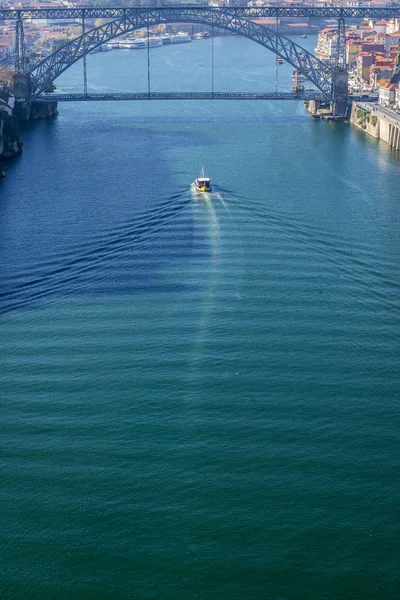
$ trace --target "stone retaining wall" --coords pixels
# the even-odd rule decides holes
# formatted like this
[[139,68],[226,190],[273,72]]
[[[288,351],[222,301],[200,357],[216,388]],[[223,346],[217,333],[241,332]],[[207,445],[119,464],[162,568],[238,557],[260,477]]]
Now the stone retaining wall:
[[358,103],[354,102],[352,105],[350,123],[363,130],[374,138],[382,140],[395,150],[400,150],[400,115],[398,124],[393,122],[375,106],[373,104],[369,105],[365,103]]

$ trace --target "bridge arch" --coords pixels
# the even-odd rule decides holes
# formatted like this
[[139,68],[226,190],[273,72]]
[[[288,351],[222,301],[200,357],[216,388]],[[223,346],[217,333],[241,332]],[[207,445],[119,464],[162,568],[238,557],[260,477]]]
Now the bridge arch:
[[241,17],[230,10],[223,11],[211,8],[199,8],[194,15],[193,10],[189,10],[184,7],[178,9],[174,7],[170,10],[144,9],[132,15],[127,12],[120,17],[98,27],[88,31],[69,42],[55,52],[51,54],[32,67],[27,73],[31,84],[27,102],[31,102],[37,97],[62,73],[84,56],[93,50],[117,37],[130,33],[136,30],[161,24],[176,23],[196,23],[223,29],[243,36],[261,45],[274,53],[290,64],[322,92],[329,101],[334,102],[333,76],[335,72],[319,59],[303,48],[270,28],[256,23],[250,19]]

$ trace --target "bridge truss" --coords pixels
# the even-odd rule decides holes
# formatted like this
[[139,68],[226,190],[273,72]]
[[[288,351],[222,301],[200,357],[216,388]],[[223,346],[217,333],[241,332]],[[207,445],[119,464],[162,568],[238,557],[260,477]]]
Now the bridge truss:
[[[393,4],[389,6],[325,6],[321,5],[305,6],[282,6],[276,5],[253,8],[245,7],[234,7],[224,6],[219,8],[215,7],[214,11],[249,19],[280,18],[288,17],[297,18],[313,18],[340,19],[357,18],[364,19],[369,18],[374,20],[400,18],[400,5]],[[102,18],[115,19],[123,17],[133,18],[144,10],[140,8],[103,7],[99,8],[70,8],[52,7],[44,8],[26,7],[21,9],[0,9],[0,20],[37,19],[57,19],[76,20]],[[171,5],[156,8],[161,11],[182,10],[190,11],[194,14],[199,10],[205,10],[208,6],[187,5],[177,6]]]
[[74,63],[103,44],[115,38],[142,28],[149,28],[159,24],[176,23],[197,23],[226,30],[248,38],[270,50],[290,64],[322,92],[329,101],[335,102],[335,92],[333,84],[333,69],[308,51],[277,32],[248,18],[240,17],[236,9],[223,9],[211,7],[167,7],[140,9],[120,9],[120,16],[98,27],[83,33],[35,65],[29,70],[30,88],[27,99],[31,102],[41,95],[57,77]]

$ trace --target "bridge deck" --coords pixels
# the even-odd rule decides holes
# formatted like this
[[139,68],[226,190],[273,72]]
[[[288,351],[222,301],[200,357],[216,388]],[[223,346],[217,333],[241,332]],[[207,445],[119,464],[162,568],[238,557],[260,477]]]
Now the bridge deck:
[[214,13],[221,13],[253,19],[286,17],[329,18],[333,19],[344,18],[360,18],[387,19],[400,17],[400,6],[397,2],[386,6],[351,6],[335,5],[325,6],[313,5],[298,6],[276,5],[260,7],[231,7],[227,6],[213,7],[206,5],[179,5],[169,4],[162,6],[132,7],[70,8],[51,7],[47,8],[38,8],[34,6],[26,6],[19,8],[0,8],[0,20],[35,19],[62,19],[103,18],[114,19],[120,17],[132,17],[144,11],[160,11],[167,12],[184,10],[195,14],[197,10],[208,10]]
[[120,100],[124,101],[129,100],[187,100],[191,99],[196,100],[287,100],[323,99],[324,98],[322,94],[311,92],[300,93],[282,92],[152,92],[148,93],[145,92],[141,93],[107,93],[69,94],[63,93],[43,95],[35,99],[36,102],[63,101],[105,101]]

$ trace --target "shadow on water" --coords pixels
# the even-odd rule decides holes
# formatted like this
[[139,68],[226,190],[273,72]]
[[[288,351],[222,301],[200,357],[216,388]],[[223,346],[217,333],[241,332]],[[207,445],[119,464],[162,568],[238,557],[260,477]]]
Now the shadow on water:
[[84,245],[77,246],[65,255],[58,255],[35,268],[18,272],[3,282],[0,298],[0,312],[3,313],[29,306],[37,301],[56,297],[76,296],[125,295],[141,292],[150,291],[164,292],[177,291],[177,285],[164,280],[161,273],[162,268],[170,262],[188,258],[192,250],[192,235],[193,231],[192,212],[188,209],[190,198],[187,190],[183,190],[151,209],[140,213],[133,219],[123,223],[118,227],[104,232]]

